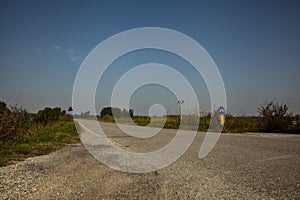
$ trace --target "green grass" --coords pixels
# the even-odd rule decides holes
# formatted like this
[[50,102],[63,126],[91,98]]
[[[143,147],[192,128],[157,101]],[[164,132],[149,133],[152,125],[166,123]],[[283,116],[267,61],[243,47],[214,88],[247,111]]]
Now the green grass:
[[[257,117],[242,117],[227,115],[226,118],[224,127],[222,132],[227,133],[234,133],[257,132],[273,132],[271,131],[265,131],[260,128],[261,118]],[[140,126],[144,126],[161,127],[168,129],[179,129],[180,122],[181,120],[179,115],[168,115],[165,124],[163,118],[159,117],[152,117],[152,118],[145,116],[134,116],[132,119],[136,125]],[[180,128],[186,130],[196,130],[200,132],[206,132],[209,127],[211,119],[210,116],[202,116],[199,121],[198,126],[195,126],[195,117],[186,115],[182,117],[183,122]],[[276,132],[287,133],[300,133],[300,126],[293,126],[289,125],[289,127],[285,129],[281,128]],[[106,122],[115,123],[115,119],[110,116],[106,116],[103,118],[99,118],[99,121]],[[118,123],[127,124],[132,124],[130,118],[117,118]],[[285,124],[290,124],[292,123],[286,120]],[[272,122],[275,123],[276,121]]]
[[[132,125],[132,120],[136,124],[135,125],[141,126],[162,127],[168,129],[178,129],[180,124],[180,116],[174,115],[168,115],[166,119],[163,117],[151,117],[151,118],[147,116],[134,116],[131,121],[131,119],[129,118],[118,118],[116,121],[113,117],[109,116],[106,116],[102,118],[99,118],[99,121],[104,122],[114,123],[117,121],[118,123],[125,124],[130,124]],[[183,119],[183,125],[180,127],[186,130],[193,130],[195,129],[193,121],[188,117],[190,116],[184,116]]]
[[80,140],[73,121],[60,121],[49,127],[44,127],[37,130],[30,130],[23,138],[18,141],[12,141],[12,140],[0,142],[0,167],[5,165],[10,164],[16,161],[23,160],[28,157],[36,156],[41,155],[47,154],[61,148],[67,144],[76,143],[80,142]]

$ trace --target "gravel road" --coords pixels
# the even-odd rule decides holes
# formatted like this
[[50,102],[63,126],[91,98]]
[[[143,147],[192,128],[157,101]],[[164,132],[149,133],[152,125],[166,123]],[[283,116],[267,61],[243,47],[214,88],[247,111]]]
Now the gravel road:
[[[300,135],[255,133],[249,134],[222,134],[216,146],[205,159],[198,159],[198,153],[205,134],[198,133],[193,143],[186,153],[171,165],[155,172],[136,174],[125,173],[114,170],[102,164],[93,157],[81,144],[69,145],[62,149],[48,155],[30,158],[22,162],[0,168],[0,199],[300,199]],[[127,137],[113,124],[102,123],[102,127],[105,131],[110,133],[109,138],[125,150],[143,152],[152,151],[166,145],[172,138],[176,132],[172,130],[164,130],[153,138],[145,139],[139,139],[132,137]]]

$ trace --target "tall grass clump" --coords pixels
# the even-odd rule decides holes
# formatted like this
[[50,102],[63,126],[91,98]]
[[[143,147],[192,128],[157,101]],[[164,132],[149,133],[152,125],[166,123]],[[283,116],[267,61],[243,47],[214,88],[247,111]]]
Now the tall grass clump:
[[287,132],[290,130],[291,126],[292,117],[291,113],[288,113],[288,108],[287,104],[283,104],[277,103],[279,102],[274,99],[273,100],[269,102],[265,102],[259,106],[258,111],[260,115],[259,129],[260,131],[269,132]]
[[20,140],[28,131],[31,125],[32,121],[32,116],[24,109],[20,107],[15,106],[11,106],[10,110],[4,102],[0,102],[0,141],[11,140]]
[[66,144],[79,142],[79,138],[75,128],[73,120],[67,116],[65,111],[63,111],[59,108],[46,108],[40,111],[36,114],[31,114],[21,107],[15,106],[11,106],[8,108],[6,104],[0,101],[0,166],[3,166],[18,160],[22,160],[27,157],[46,154],[58,149],[62,147]]

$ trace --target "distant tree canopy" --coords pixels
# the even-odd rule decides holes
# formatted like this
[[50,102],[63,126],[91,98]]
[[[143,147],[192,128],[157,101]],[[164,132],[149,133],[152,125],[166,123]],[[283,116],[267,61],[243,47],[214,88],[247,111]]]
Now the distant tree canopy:
[[35,118],[34,119],[35,122],[40,123],[44,125],[46,125],[50,123],[52,123],[59,120],[61,116],[62,116],[66,115],[66,111],[64,109],[62,112],[61,108],[58,107],[52,108],[47,107],[42,110],[38,111],[38,112]]
[[80,116],[81,118],[85,118],[90,117],[90,111],[85,111],[87,112],[81,112]]
[[112,107],[106,107],[102,109],[100,113],[100,116],[103,117],[107,115],[110,116],[117,118],[124,117],[129,117],[127,116],[133,117],[133,110],[131,109],[129,109],[129,111],[125,109],[121,110],[120,108]]

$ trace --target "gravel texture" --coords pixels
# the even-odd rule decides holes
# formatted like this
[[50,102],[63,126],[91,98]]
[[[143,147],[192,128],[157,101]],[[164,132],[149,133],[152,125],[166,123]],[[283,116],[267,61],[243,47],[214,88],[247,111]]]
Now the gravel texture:
[[[0,199],[300,199],[300,135],[272,134],[223,134],[212,152],[202,160],[198,158],[198,152],[204,137],[204,133],[199,133],[189,150],[178,160],[169,166],[158,171],[144,174],[132,174],[116,171],[102,164],[91,156],[81,144],[69,145],[62,149],[48,155],[30,158],[22,162],[0,168]],[[159,134],[156,139],[136,139],[132,137],[112,137],[115,143],[124,148],[133,151],[140,150],[144,151],[156,149],[168,143],[174,134],[171,130],[165,130],[163,134]],[[112,125],[103,124],[116,136],[120,133],[118,129]]]

